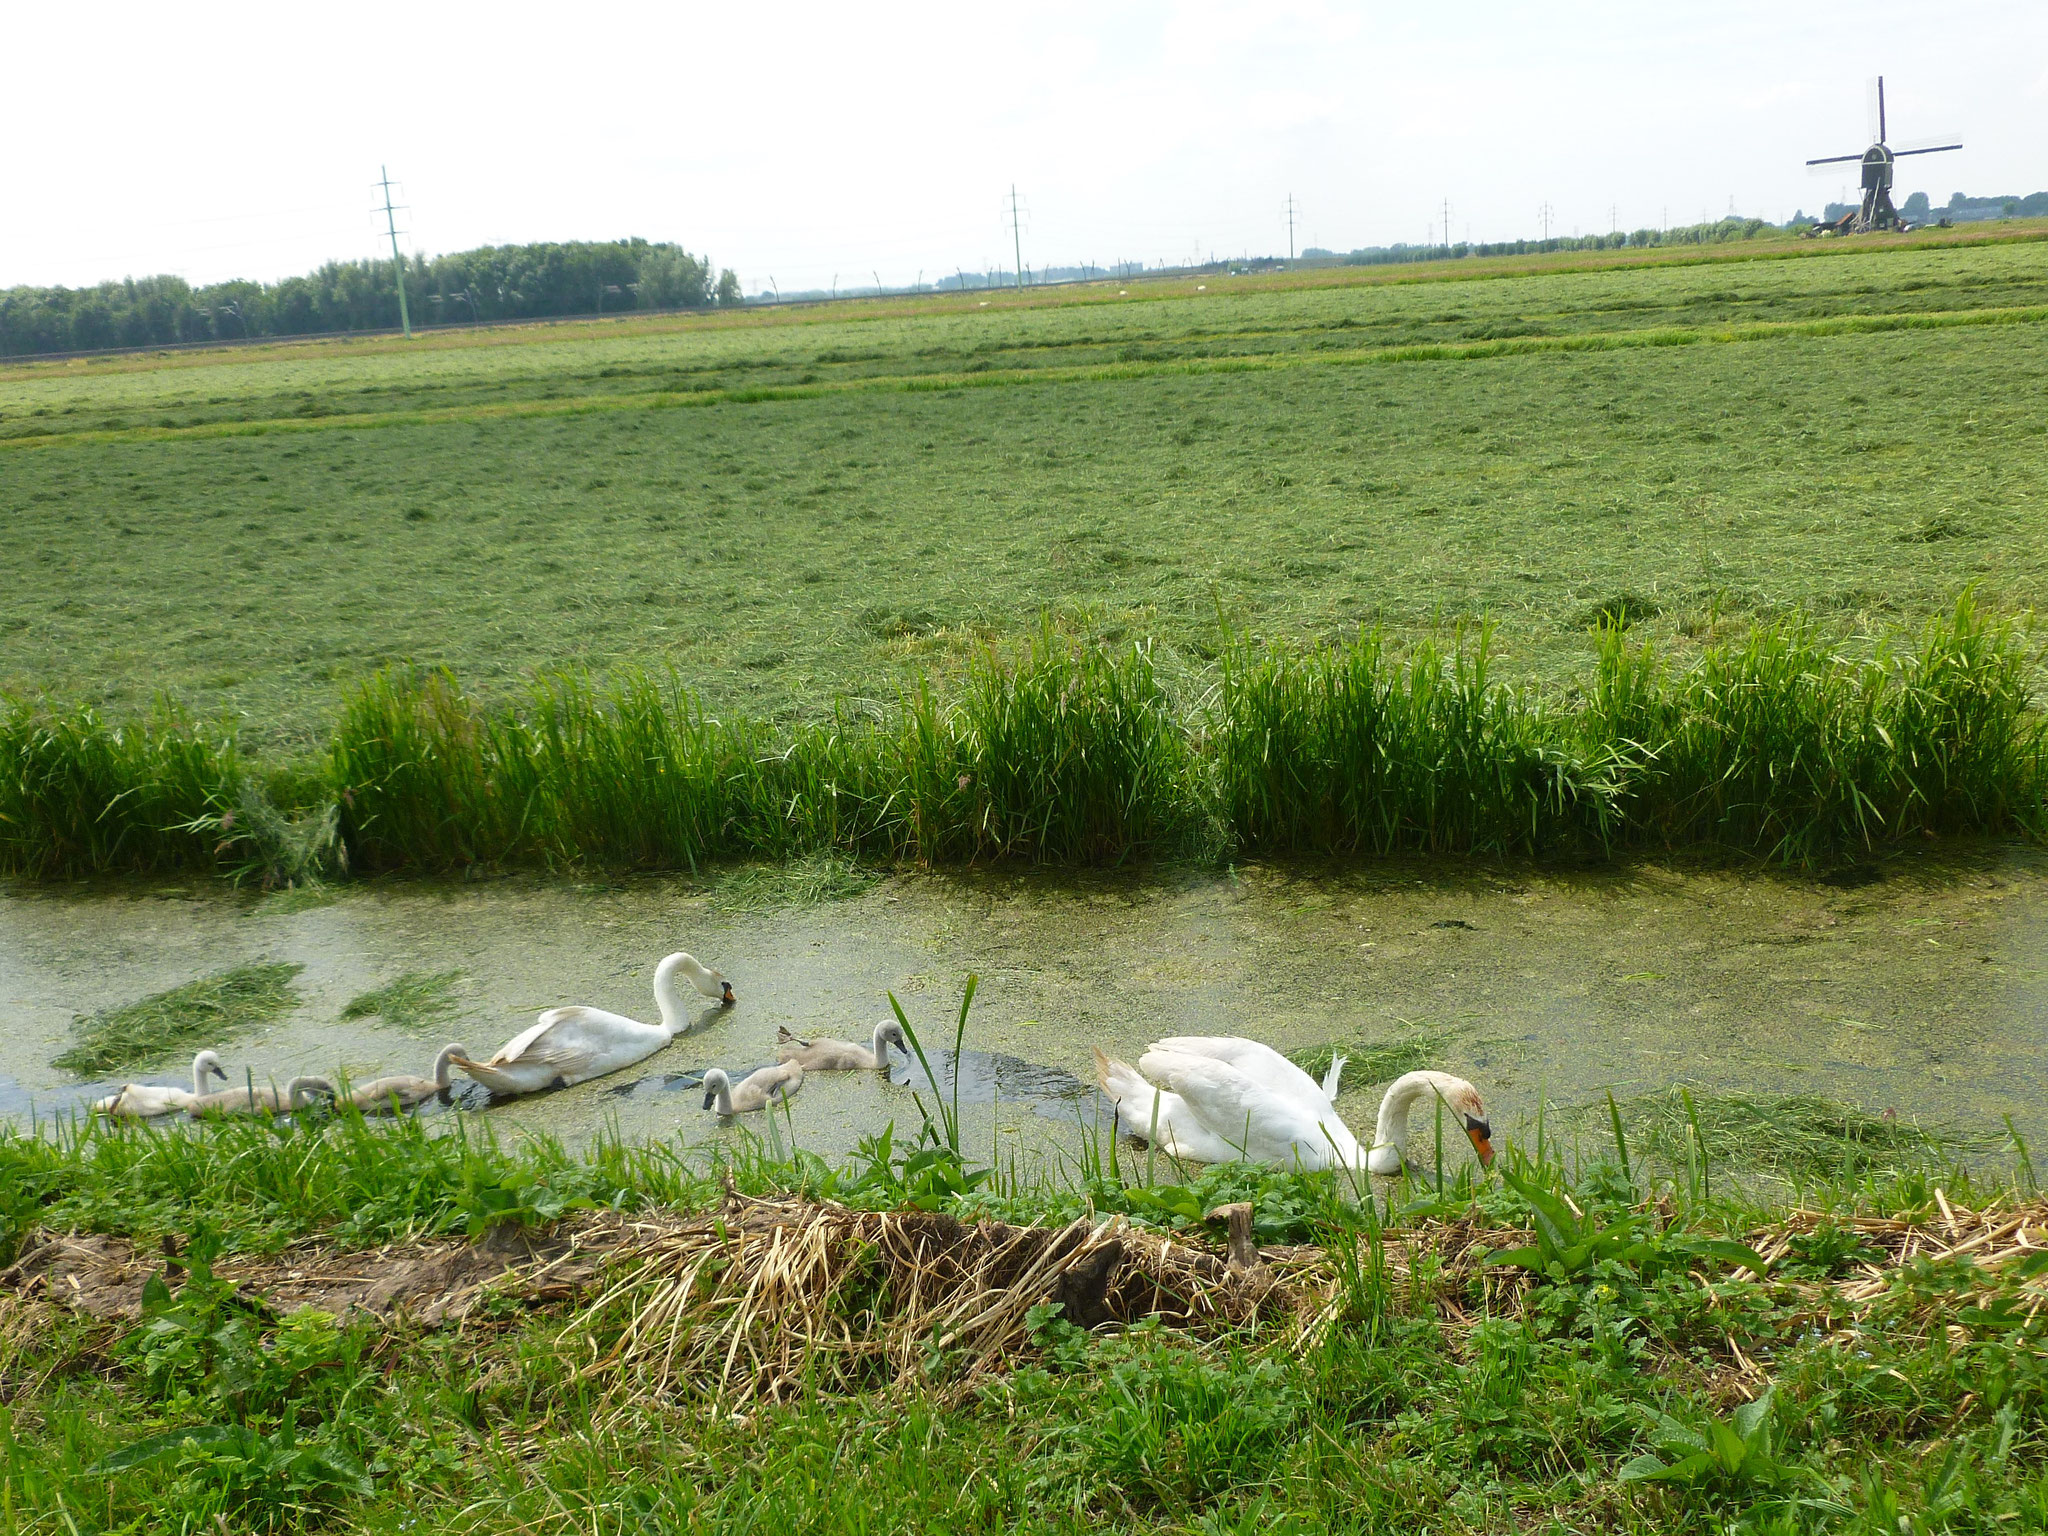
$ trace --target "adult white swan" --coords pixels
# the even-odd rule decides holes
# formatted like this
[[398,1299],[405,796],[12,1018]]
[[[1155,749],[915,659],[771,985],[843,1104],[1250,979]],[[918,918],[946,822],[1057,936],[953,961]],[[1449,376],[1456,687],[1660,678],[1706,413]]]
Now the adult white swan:
[[190,1091],[177,1086],[126,1083],[117,1093],[98,1100],[92,1106],[93,1111],[114,1118],[139,1119],[153,1118],[188,1109],[192,1102],[206,1093],[210,1078],[216,1077],[225,1082],[228,1077],[215,1051],[202,1049],[195,1057],[192,1066],[192,1087]]
[[[1483,1164],[1491,1162],[1490,1128],[1477,1090],[1466,1080],[1434,1071],[1411,1072],[1390,1086],[1382,1101],[1372,1144],[1364,1148],[1338,1115],[1325,1087],[1261,1043],[1237,1037],[1176,1037],[1155,1043],[1141,1058],[1138,1070],[1097,1051],[1097,1074],[1105,1093],[1117,1103],[1122,1126],[1144,1137],[1156,1126],[1157,1144],[1171,1155],[1191,1161],[1247,1160],[1308,1169],[1347,1167],[1386,1175],[1400,1172],[1410,1112],[1419,1100],[1441,1101],[1456,1117]],[[1325,1082],[1333,1090],[1337,1075],[1334,1069]]]
[[452,1063],[497,1094],[517,1095],[554,1087],[570,1086],[627,1067],[660,1049],[689,1028],[690,1019],[676,988],[678,974],[687,979],[697,992],[728,1006],[737,1001],[730,983],[720,972],[704,967],[688,953],[678,952],[665,957],[656,968],[653,989],[661,1017],[660,1024],[648,1024],[596,1008],[576,1005],[552,1009],[539,1015],[537,1023],[502,1047],[488,1062],[474,1062],[462,1051],[451,1057]]
[[380,1077],[351,1088],[347,1099],[364,1114],[395,1113],[410,1109],[447,1091],[450,1083],[450,1067],[456,1059],[468,1055],[466,1046],[451,1043],[441,1050],[434,1061],[431,1079],[404,1073]]

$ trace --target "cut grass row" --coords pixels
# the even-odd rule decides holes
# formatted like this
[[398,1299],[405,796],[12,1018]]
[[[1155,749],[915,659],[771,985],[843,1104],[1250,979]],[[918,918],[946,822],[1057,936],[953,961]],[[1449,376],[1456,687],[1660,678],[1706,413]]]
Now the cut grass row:
[[1146,649],[1072,645],[1047,628],[1012,662],[985,651],[953,697],[920,683],[892,711],[782,729],[758,720],[712,717],[680,682],[635,672],[604,685],[578,673],[547,676],[522,701],[486,707],[441,673],[384,672],[347,696],[329,749],[317,763],[260,781],[229,737],[169,716],[130,727],[15,702],[0,721],[0,870],[40,877],[198,867],[287,884],[333,869],[451,871],[473,866],[570,865],[678,869],[710,861],[826,854],[941,865],[1010,858],[1074,864],[1231,851],[1587,856],[1627,849],[1719,848],[1787,864],[1823,865],[1922,835],[2038,833],[2044,825],[2044,738],[2021,634],[1965,600],[1910,641],[1852,660],[1802,621],[1760,626],[1679,671],[1615,623],[1603,627],[1596,675],[1566,699],[1494,682],[1484,633],[1394,656],[1376,633],[1325,648],[1227,646],[1212,677],[1170,690]]
[[924,393],[1202,376],[1307,367],[1392,365],[1425,362],[1476,362],[1553,353],[1596,353],[1640,349],[1764,343],[1798,338],[1826,338],[1975,327],[2036,325],[2048,320],[2048,306],[2032,305],[1947,312],[1839,315],[1816,319],[1733,323],[1711,327],[1671,327],[1351,348],[1304,354],[1145,359],[1063,366],[989,367],[973,372],[895,373],[830,381],[724,387],[706,384],[683,391],[621,392],[440,407],[227,420],[193,425],[131,426],[0,435],[0,449],[121,442],[157,442],[422,426],[519,418],[569,417],[602,412],[759,405],[869,392]]

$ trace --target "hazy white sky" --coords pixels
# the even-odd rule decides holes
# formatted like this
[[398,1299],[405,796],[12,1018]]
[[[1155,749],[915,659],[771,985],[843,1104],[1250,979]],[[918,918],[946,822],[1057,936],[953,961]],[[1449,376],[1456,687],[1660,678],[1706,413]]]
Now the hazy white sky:
[[740,271],[748,290],[902,281],[1010,259],[1002,199],[1014,180],[1027,207],[1026,263],[1169,259],[1285,249],[1284,199],[1299,200],[1301,242],[1339,249],[1427,237],[1448,197],[1454,239],[1532,235],[1547,201],[1556,232],[1698,220],[1736,207],[1780,219],[1838,196],[1844,178],[1813,179],[1802,160],[1864,146],[1868,77],[1885,73],[1894,144],[1952,132],[1966,150],[1903,163],[1899,191],[2027,192],[2048,187],[2048,0],[1465,0],[1465,4],[1131,3],[691,5],[612,0],[589,6],[409,4],[113,3],[83,9],[42,4],[10,14],[0,140],[9,146],[0,283],[72,283],[150,272],[271,278],[377,250],[381,221],[370,214],[380,162],[402,186],[404,246],[430,253],[495,242],[639,235],[677,241]]

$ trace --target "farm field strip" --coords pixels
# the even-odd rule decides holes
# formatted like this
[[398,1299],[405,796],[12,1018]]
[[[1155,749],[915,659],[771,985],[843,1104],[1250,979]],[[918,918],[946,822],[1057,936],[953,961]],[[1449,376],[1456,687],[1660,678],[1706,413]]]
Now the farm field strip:
[[1164,375],[1199,375],[1308,367],[1480,361],[1536,354],[1733,344],[1993,325],[2033,325],[2048,320],[2048,304],[2012,308],[1901,314],[1868,314],[1799,321],[1755,322],[1714,327],[1658,328],[1360,348],[1306,355],[1183,358],[1103,364],[886,375],[808,384],[654,392],[306,417],[278,417],[177,427],[120,428],[0,438],[0,449],[114,442],[135,442],[427,425],[512,418],[569,416],[600,412],[773,403],[868,391],[925,392],[1141,379]]
[[0,373],[0,439],[129,427],[181,427],[287,418],[349,419],[401,411],[604,396],[711,392],[1022,369],[1344,353],[1396,346],[1555,338],[1619,330],[1696,329],[1877,314],[1925,315],[2048,304],[2048,281],[2034,247],[1968,251],[1971,268],[1954,270],[1955,253],[1898,252],[1831,261],[1765,264],[1736,274],[1693,268],[1272,291],[1238,279],[1211,293],[1109,300],[1080,297],[1062,307],[991,299],[989,306],[905,316],[884,309],[817,317],[806,324],[744,325],[719,317],[657,331],[650,322],[536,328],[482,347],[439,335],[411,344],[374,341],[174,357],[153,371],[128,358]]

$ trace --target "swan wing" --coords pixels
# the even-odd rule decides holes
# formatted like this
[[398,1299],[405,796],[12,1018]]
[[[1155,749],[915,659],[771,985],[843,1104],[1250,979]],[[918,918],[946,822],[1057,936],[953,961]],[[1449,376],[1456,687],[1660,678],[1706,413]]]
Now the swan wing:
[[1141,1069],[1186,1100],[1193,1113],[1207,1129],[1232,1146],[1241,1147],[1243,1157],[1286,1167],[1325,1168],[1355,1148],[1355,1140],[1333,1113],[1295,1095],[1279,1092],[1227,1062],[1211,1057],[1154,1049],[1141,1058]]
[[1157,1146],[1175,1158],[1204,1163],[1234,1162],[1242,1157],[1237,1149],[1209,1130],[1180,1095],[1156,1088],[1134,1066],[1095,1050],[1098,1083],[1117,1108],[1123,1132],[1155,1140]]
[[569,1084],[631,1064],[671,1041],[670,1031],[598,1009],[576,1006],[555,1009],[541,1015],[537,1024],[514,1039],[487,1065],[504,1068],[516,1062],[552,1069],[552,1075]]
[[1154,1043],[1154,1049],[1213,1059],[1224,1062],[1278,1094],[1299,1097],[1326,1110],[1332,1106],[1329,1097],[1311,1076],[1268,1045],[1245,1037],[1169,1037]]

